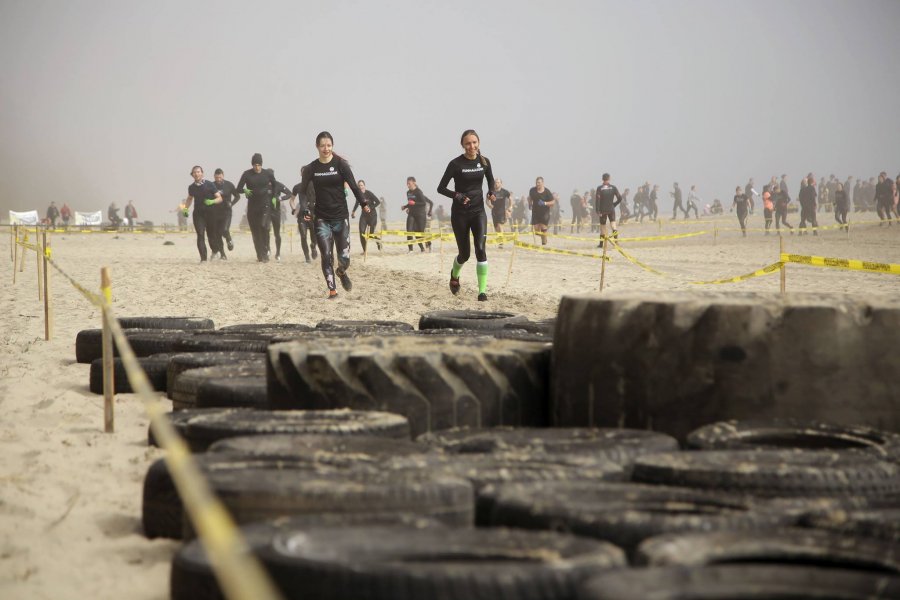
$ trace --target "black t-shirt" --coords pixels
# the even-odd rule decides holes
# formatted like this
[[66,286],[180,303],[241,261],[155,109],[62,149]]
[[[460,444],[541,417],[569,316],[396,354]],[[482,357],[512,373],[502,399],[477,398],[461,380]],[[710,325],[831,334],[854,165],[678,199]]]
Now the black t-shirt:
[[494,190],[495,199],[493,203],[492,213],[500,215],[505,214],[510,207],[510,199],[511,193],[503,187],[499,190]]
[[260,203],[261,202],[269,202],[271,198],[271,192],[276,182],[274,174],[271,170],[264,169],[257,173],[252,169],[244,171],[237,186],[238,193],[242,193],[245,188],[249,189],[248,202]]
[[801,188],[798,198],[802,207],[809,209],[815,207],[817,195],[815,186],[811,185],[807,185]]
[[192,197],[195,210],[202,210],[208,208],[212,208],[206,206],[204,201],[208,199],[214,199],[218,191],[214,183],[207,180],[201,180],[201,182],[190,184],[188,188],[188,196]]
[[734,195],[733,204],[737,208],[738,212],[744,213],[748,211],[749,207],[749,197],[744,193]]
[[302,184],[298,183],[293,188],[291,192],[293,196],[297,197],[298,201],[297,210],[297,217],[299,222],[303,217],[304,211],[308,210],[312,211],[315,205],[314,197],[310,199],[309,190],[305,193],[302,189]]
[[[483,183],[486,178],[489,191],[493,190],[495,186],[491,163],[488,159],[479,155],[474,159],[469,159],[463,154],[450,161],[439,183],[438,188],[439,193],[454,200],[451,210],[460,210],[471,211],[484,210],[484,202]],[[469,203],[463,206],[462,201],[455,201],[455,193],[460,193],[469,198]],[[455,188],[451,191],[447,186],[452,178]]]
[[407,200],[408,214],[419,215],[426,215],[431,212],[434,203],[424,195],[420,188],[417,187],[412,190],[407,189]]
[[221,206],[224,211],[230,210],[233,205],[237,203],[240,198],[240,196],[236,188],[233,183],[227,180],[223,180],[222,182],[214,182],[215,186],[220,193],[223,199]]
[[[548,224],[550,216],[550,207],[545,204],[551,202],[553,199],[552,192],[545,187],[543,192],[538,192],[535,186],[529,190],[529,198],[531,202],[532,216],[532,223]],[[545,203],[542,207],[538,201],[542,201]]]
[[[375,209],[379,206],[381,202],[378,198],[374,193],[367,189],[363,196],[367,200],[368,204],[372,211],[371,215],[372,214],[376,214]],[[351,212],[355,212],[357,208],[361,206],[357,199]]]
[[314,210],[316,219],[335,221],[349,219],[349,212],[344,191],[344,183],[346,182],[360,205],[364,206],[368,203],[360,191],[348,162],[342,158],[334,157],[327,164],[315,159],[304,169],[303,179],[296,190],[302,195],[311,183],[315,191],[316,197]]
[[612,213],[615,207],[623,200],[616,186],[608,183],[604,183],[597,187],[596,194],[596,201],[595,208],[598,213]]

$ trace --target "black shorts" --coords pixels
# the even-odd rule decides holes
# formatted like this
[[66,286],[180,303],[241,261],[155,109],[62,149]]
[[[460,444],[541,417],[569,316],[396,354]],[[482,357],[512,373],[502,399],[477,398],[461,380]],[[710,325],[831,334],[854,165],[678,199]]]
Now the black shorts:
[[615,209],[609,212],[597,212],[600,224],[605,225],[607,224],[607,219],[614,222],[616,219]]
[[494,226],[501,225],[505,224],[507,219],[505,212],[500,212],[492,211],[491,215]]

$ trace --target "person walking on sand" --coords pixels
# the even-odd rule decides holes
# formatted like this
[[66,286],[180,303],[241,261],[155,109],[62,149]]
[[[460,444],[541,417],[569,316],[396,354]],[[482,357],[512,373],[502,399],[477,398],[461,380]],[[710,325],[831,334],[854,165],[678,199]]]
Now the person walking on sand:
[[[407,212],[406,232],[425,232],[427,219],[431,217],[433,206],[433,202],[425,196],[423,192],[418,188],[416,178],[412,176],[407,178],[407,205],[401,208]],[[431,247],[431,242],[426,242],[424,246],[420,241],[418,244],[420,252],[425,252],[426,245],[430,252]],[[419,237],[414,235],[408,235],[406,240],[413,240]],[[413,244],[408,244],[408,252],[413,253]]]
[[595,210],[597,214],[600,227],[601,239],[598,247],[602,247],[604,242],[607,238],[607,220],[609,221],[612,232],[612,238],[618,238],[618,233],[616,226],[616,222],[615,207],[622,202],[622,197],[616,186],[610,183],[610,174],[605,172],[602,176],[602,181],[601,185],[597,187],[595,197]]
[[133,200],[129,200],[129,201],[124,210],[125,224],[129,230],[133,231],[137,221],[138,215],[136,209],[134,205]]
[[225,179],[224,172],[221,168],[217,168],[214,173],[214,184],[222,196],[224,201],[217,207],[221,213],[221,230],[224,243],[227,247],[228,251],[233,251],[234,247],[233,240],[230,233],[230,229],[233,213],[232,208],[240,199],[240,195],[233,183]]
[[[464,153],[450,161],[438,185],[438,193],[452,199],[451,214],[451,222],[459,253],[453,262],[450,275],[449,286],[452,293],[457,296],[461,288],[459,278],[462,267],[470,257],[471,249],[469,235],[474,244],[477,263],[476,270],[478,285],[478,301],[487,301],[487,293],[488,263],[486,253],[487,222],[483,184],[486,180],[488,190],[487,199],[490,204],[496,201],[495,182],[490,161],[480,153],[480,138],[474,130],[468,129],[461,135],[460,142]],[[452,178],[454,186],[452,190],[447,187]]]
[[[360,215],[359,226],[359,231],[360,241],[363,253],[366,253],[367,244],[367,240],[366,236],[375,234],[378,222],[378,213],[376,209],[380,206],[380,201],[377,196],[366,188],[366,184],[364,180],[358,180],[358,186],[363,195],[367,200],[370,206],[373,210],[369,212],[362,211]],[[355,218],[357,207],[361,206],[357,199],[351,212],[351,218]],[[380,239],[376,239],[378,249],[382,251],[382,245]]]
[[695,219],[699,219],[698,208],[699,205],[702,204],[702,199],[697,195],[696,190],[696,186],[692,185],[688,195],[687,205],[685,209],[685,219],[687,219],[691,210],[693,209],[695,215]]
[[800,230],[799,235],[805,235],[807,221],[813,226],[813,236],[818,236],[818,225],[816,215],[816,209],[817,195],[815,178],[811,172],[801,184],[801,188],[798,197],[801,212],[799,228]]
[[784,225],[793,235],[793,227],[787,222],[788,206],[791,200],[785,189],[781,187],[781,184],[777,184],[771,192],[775,209],[775,222],[776,230],[780,231],[780,225]]
[[60,216],[60,212],[55,203],[56,202],[52,200],[46,212],[46,218],[47,222],[51,228],[55,229],[57,220]]
[[535,184],[529,191],[529,207],[532,212],[531,223],[535,232],[541,237],[542,245],[547,245],[547,234],[551,213],[551,208],[554,202],[553,196],[552,192],[545,187],[543,177],[537,177]]
[[763,209],[765,225],[765,235],[769,235],[773,219],[773,215],[775,211],[774,207],[774,203],[772,199],[772,194],[767,188],[763,193]]
[[276,181],[273,171],[263,169],[263,159],[260,153],[254,153],[251,159],[251,169],[244,171],[237,185],[238,192],[244,194],[247,198],[247,220],[251,230],[251,234],[258,262],[269,262],[268,243],[271,209],[271,191],[275,189]]
[[[289,201],[292,212],[297,218],[301,244],[306,263],[311,263],[310,252],[313,261],[318,257],[316,246],[315,234],[312,229],[313,226],[311,221],[307,221],[304,217],[312,214],[315,204],[314,187],[307,188],[306,192],[301,191],[301,183],[298,183],[293,187]],[[301,181],[306,167],[301,168]]]
[[670,194],[673,198],[673,215],[672,220],[674,221],[676,218],[678,210],[682,211],[686,220],[688,216],[687,210],[684,208],[683,203],[682,192],[677,182],[674,182],[673,189]]
[[193,221],[197,238],[197,246],[200,256],[201,263],[207,261],[207,248],[204,235],[208,238],[213,255],[219,253],[224,260],[225,256],[222,247],[222,239],[221,232],[216,224],[218,216],[213,207],[223,202],[222,196],[211,181],[203,179],[204,172],[201,166],[197,165],[190,170],[194,181],[188,188],[187,196],[183,204],[183,213],[186,217],[191,205],[194,204]]
[[834,199],[834,209],[835,221],[839,224],[844,225],[844,230],[847,229],[848,222],[847,218],[849,211],[849,197],[846,191],[843,183],[838,183],[835,190]]
[[[319,157],[308,164],[302,172],[302,180],[297,191],[304,195],[308,187],[313,186],[316,198],[314,212],[303,215],[304,221],[314,223],[316,241],[321,257],[322,270],[328,290],[328,299],[337,298],[335,275],[339,278],[343,289],[350,292],[352,283],[347,273],[350,263],[350,232],[348,204],[343,185],[347,184],[364,212],[369,213],[371,209],[356,182],[349,163],[333,151],[333,137],[328,131],[321,131],[315,139]],[[335,249],[337,253],[338,267],[334,268]]]
[[743,237],[747,237],[746,226],[746,222],[749,211],[749,207],[750,199],[740,186],[737,186],[735,190],[735,194],[731,208],[731,211],[737,210],[737,216]]
[[65,201],[60,210],[60,216],[64,228],[67,229],[69,225],[72,215],[71,209]]
[[[491,210],[491,214],[493,226],[495,233],[502,234],[504,231],[504,226],[511,217],[512,212],[511,193],[503,187],[501,179],[496,179],[494,185],[493,194],[495,199],[492,203],[489,199],[488,204]],[[502,240],[498,247],[503,248]]]

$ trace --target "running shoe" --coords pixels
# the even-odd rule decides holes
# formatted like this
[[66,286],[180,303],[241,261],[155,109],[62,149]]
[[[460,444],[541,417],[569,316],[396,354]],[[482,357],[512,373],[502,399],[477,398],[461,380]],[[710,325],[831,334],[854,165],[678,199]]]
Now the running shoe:
[[460,288],[460,282],[458,278],[454,278],[451,276],[449,283],[450,290],[454,295],[458,295]]
[[221,253],[220,256],[220,260],[227,260],[227,256],[223,253]]
[[478,297],[478,301],[483,302],[488,300],[486,293],[479,293]]
[[349,277],[344,269],[340,268],[335,270],[340,280],[342,287],[348,292],[352,290],[352,283]]
[[275,259],[278,263],[279,261],[280,263],[281,259],[280,255],[276,255]]
[[229,240],[227,243],[227,247],[229,251],[233,251],[234,247],[233,241]]
[[336,290],[329,290],[328,297],[329,301],[337,298],[338,294]]

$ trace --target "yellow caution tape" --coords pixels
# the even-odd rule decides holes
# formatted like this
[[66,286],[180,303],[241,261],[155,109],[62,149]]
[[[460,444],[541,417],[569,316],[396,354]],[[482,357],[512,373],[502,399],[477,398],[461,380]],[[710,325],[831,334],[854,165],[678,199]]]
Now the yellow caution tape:
[[688,283],[698,285],[724,284],[741,282],[749,279],[774,273],[780,270],[783,266],[783,262],[776,262],[754,272],[739,276],[730,278],[708,281],[693,281]]
[[[627,242],[650,241],[668,240],[694,237],[712,233],[713,232],[704,230],[702,231],[680,234],[653,236],[618,238],[617,242]],[[577,241],[586,242],[597,242],[599,238],[595,237],[573,236],[568,235],[547,233],[546,235],[550,237]]]
[[643,269],[660,276],[669,277],[669,275],[653,268],[643,263],[627,253],[614,241],[610,240],[610,244],[628,261]]
[[781,254],[780,260],[785,263],[794,263],[831,268],[880,273],[900,275],[900,264],[882,263],[866,261],[855,259],[848,259],[801,255],[791,254]]
[[[573,251],[534,245],[519,241],[515,241],[514,244],[518,248],[545,253],[557,254],[597,259],[603,258],[602,255],[594,253],[590,254]],[[607,261],[612,260],[608,255],[606,258]]]

